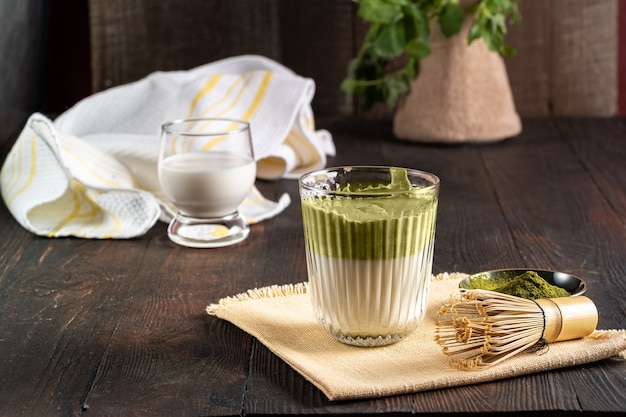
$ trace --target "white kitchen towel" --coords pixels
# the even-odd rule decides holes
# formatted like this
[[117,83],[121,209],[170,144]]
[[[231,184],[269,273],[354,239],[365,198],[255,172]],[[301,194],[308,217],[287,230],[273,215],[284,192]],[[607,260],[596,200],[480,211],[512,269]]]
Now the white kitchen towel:
[[[327,155],[334,155],[335,150],[331,135],[327,131],[315,129],[311,103],[315,88],[313,80],[301,77],[285,67],[267,58],[258,56],[241,56],[215,62],[187,71],[156,72],[141,80],[97,93],[81,101],[52,121],[40,113],[31,116],[3,164],[0,180],[3,199],[12,214],[21,225],[35,234],[52,237],[71,236],[90,238],[129,238],[144,234],[158,219],[167,220],[170,216],[157,176],[160,128],[163,122],[188,117],[221,117],[248,120],[251,125],[258,177],[264,179],[295,178],[307,171],[324,167]],[[279,214],[290,203],[286,193],[277,202],[268,201],[254,187],[240,209],[251,224]]]

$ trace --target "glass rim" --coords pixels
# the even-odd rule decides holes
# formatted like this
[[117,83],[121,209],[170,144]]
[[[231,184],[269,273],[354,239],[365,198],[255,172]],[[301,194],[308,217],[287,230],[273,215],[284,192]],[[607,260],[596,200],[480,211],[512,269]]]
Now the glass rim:
[[[231,118],[219,118],[209,117],[205,118],[199,117],[201,118],[182,118],[169,121],[162,124],[161,128],[162,132],[172,134],[189,137],[212,136],[221,136],[236,133],[240,133],[250,129],[250,124],[248,121]],[[192,123],[197,123],[200,122],[223,122],[234,123],[238,125],[233,127],[232,129],[222,129],[214,131],[204,132],[194,132],[183,130],[178,130],[171,128],[175,126],[183,126]]]
[[[308,172],[300,176],[298,182],[301,189],[318,193],[319,194],[346,195],[356,196],[360,195],[367,196],[380,193],[369,193],[365,191],[353,192],[344,192],[336,190],[325,189],[315,185],[306,184],[305,181],[309,178],[334,172],[342,173],[346,173],[353,170],[360,171],[382,172],[389,171],[393,168],[406,170],[407,174],[410,176],[418,177],[431,183],[422,188],[433,189],[438,189],[440,182],[440,178],[436,175],[426,171],[398,166],[390,165],[342,165],[340,166],[333,166]],[[406,194],[407,190],[390,190],[385,194]]]

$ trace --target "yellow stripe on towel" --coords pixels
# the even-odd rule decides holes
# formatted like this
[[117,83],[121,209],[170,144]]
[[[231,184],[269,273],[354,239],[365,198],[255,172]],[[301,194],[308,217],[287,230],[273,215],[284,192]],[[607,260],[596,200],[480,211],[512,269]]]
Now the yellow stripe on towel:
[[102,184],[99,185],[119,188],[129,188],[134,187],[134,182],[132,177],[125,166],[109,155],[94,147],[86,145],[83,141],[77,140],[69,136],[65,136],[62,141],[58,141],[59,148],[65,153],[72,156],[76,162],[80,164],[87,173]]
[[247,121],[251,119],[253,116],[260,103],[264,97],[273,74],[273,73],[268,71],[264,74],[258,91],[247,112],[243,115],[242,119]]
[[[208,111],[213,109],[217,104],[221,104],[227,101],[226,98],[231,100],[225,108],[214,114],[207,115],[211,117],[222,117],[236,106],[244,95],[253,78],[254,74],[250,73],[243,76],[236,77],[234,82],[228,89],[224,96],[216,102],[206,107],[201,113],[206,116]],[[235,85],[239,88],[235,92]],[[202,129],[204,125],[199,128]]]
[[[243,120],[248,121],[253,117],[255,112],[265,96],[268,87],[273,74],[272,72],[266,71],[263,75],[256,93],[247,110],[240,118]],[[205,144],[202,149],[207,150],[212,149],[224,140],[226,136],[219,136]],[[241,91],[238,99],[238,101],[241,96]]]
[[213,90],[222,76],[221,74],[216,74],[209,78],[209,79],[202,89],[196,94],[192,100],[189,113],[189,117],[193,117],[196,106],[201,99],[212,90]]
[[228,88],[224,95],[220,98],[209,105],[199,114],[199,117],[203,117],[220,105],[224,103],[228,99],[232,97],[233,90],[244,80],[244,76],[237,76],[234,81]]
[[[72,211],[64,218],[60,221],[54,229],[48,233],[48,237],[56,237],[62,229],[71,224],[76,224],[76,229],[79,230],[88,225],[91,231],[102,227],[106,218],[105,212],[95,203],[89,195],[85,186],[71,178],[68,191],[71,195],[72,203]],[[122,227],[120,220],[109,213],[109,217],[114,223],[112,229],[109,233],[103,233],[103,237],[115,235],[120,232]],[[84,237],[88,235],[89,231],[85,230],[80,234]],[[70,235],[79,236],[74,231]]]

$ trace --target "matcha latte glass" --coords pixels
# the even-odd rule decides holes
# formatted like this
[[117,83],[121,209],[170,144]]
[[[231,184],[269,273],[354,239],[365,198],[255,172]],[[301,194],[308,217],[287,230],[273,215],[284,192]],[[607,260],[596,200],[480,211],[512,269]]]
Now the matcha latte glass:
[[314,310],[318,320],[327,332],[341,342],[362,346],[377,346],[391,344],[410,334],[421,323],[426,309],[433,256],[439,185],[439,177],[422,171],[393,167],[353,166],[330,168],[306,174],[300,178],[299,185],[302,208],[309,289]]

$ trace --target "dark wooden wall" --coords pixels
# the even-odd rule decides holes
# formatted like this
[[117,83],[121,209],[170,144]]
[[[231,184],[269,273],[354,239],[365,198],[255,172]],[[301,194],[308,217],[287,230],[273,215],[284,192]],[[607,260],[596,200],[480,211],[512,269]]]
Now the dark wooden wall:
[[[139,78],[156,69],[174,69],[187,68],[227,56],[248,53],[262,54],[278,60],[302,75],[312,77],[318,85],[314,106],[317,114],[324,117],[351,113],[338,86],[345,75],[347,63],[356,52],[364,31],[363,25],[355,16],[356,7],[350,0],[229,0],[189,0],[185,2],[162,0],[156,8],[153,2],[145,0],[90,0],[93,87],[95,91]],[[618,0],[550,0],[544,1],[522,0],[520,4],[523,18],[520,25],[511,27],[508,40],[518,49],[518,54],[506,62],[518,111],[525,116],[571,115],[612,116],[617,110]]]
[[[519,113],[526,116],[611,116],[616,114],[618,95],[618,0],[541,0],[521,0],[520,7],[523,16],[520,25],[511,27],[507,40],[519,50],[515,57],[505,60],[516,104]],[[626,54],[626,43],[621,43],[621,53]],[[622,3],[622,13],[626,12]]]
[[45,63],[45,55],[44,34],[46,30],[46,12],[44,3],[38,0],[6,1],[0,0],[0,143],[10,135],[14,135],[30,112],[42,105],[40,92],[43,87],[41,71]]
[[[313,104],[316,117],[329,119],[354,114],[339,87],[349,61],[355,55],[366,28],[356,16],[356,6],[351,0],[159,0],[27,0],[23,2],[0,2],[0,15],[0,120],[3,137],[19,127],[28,113],[37,110],[57,114],[91,93],[139,79],[156,70],[186,69],[222,58],[242,54],[261,54],[277,60],[302,75],[313,78],[318,86]],[[620,26],[626,21],[626,0],[521,0],[522,23],[509,29],[508,41],[518,49],[516,57],[505,60],[518,112],[523,116],[612,116],[618,113],[617,103],[626,96],[626,40],[619,41]],[[391,111],[379,109],[377,116],[387,117]]]
[[315,103],[317,112],[326,115],[333,114],[341,108],[345,100],[338,87],[346,72],[346,65],[354,51],[355,6],[348,0],[318,0],[314,1],[292,0],[189,0],[182,2],[175,0],[161,0],[156,8],[154,2],[142,0],[89,0],[92,47],[92,87],[96,91],[140,78],[157,69],[164,70],[186,69],[222,58],[243,54],[261,54],[278,61],[300,74],[314,78],[317,84]]

